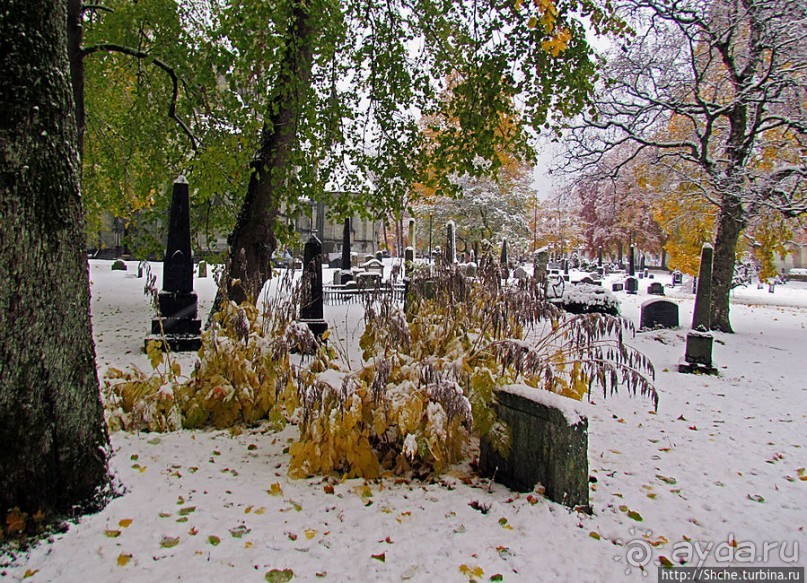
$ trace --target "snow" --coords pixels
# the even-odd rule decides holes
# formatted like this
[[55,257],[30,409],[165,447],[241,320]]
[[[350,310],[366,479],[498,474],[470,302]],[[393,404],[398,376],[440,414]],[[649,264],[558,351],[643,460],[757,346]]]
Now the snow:
[[[680,306],[681,329],[641,332],[631,342],[654,361],[660,400],[657,414],[649,401],[622,392],[575,405],[588,417],[592,516],[576,512],[538,496],[520,494],[476,476],[467,465],[452,468],[435,481],[385,479],[374,483],[325,477],[294,481],[287,476],[289,443],[297,436],[294,426],[276,434],[265,426],[236,432],[208,430],[155,434],[113,433],[111,467],[125,491],[102,511],[86,517],[11,561],[0,557],[0,576],[18,582],[28,573],[30,581],[262,581],[271,570],[293,569],[295,580],[366,581],[468,581],[474,569],[482,569],[481,581],[500,573],[505,581],[655,581],[659,557],[685,557],[688,548],[709,549],[705,565],[726,565],[715,550],[768,546],[768,558],[753,565],[805,565],[807,554],[805,495],[807,392],[804,357],[807,340],[807,283],[792,282],[776,287],[775,293],[748,288],[735,291],[731,315],[736,334],[715,333],[714,360],[719,376],[684,375],[676,372],[692,313],[693,295],[679,288],[665,290]],[[147,371],[149,362],[141,350],[153,314],[133,262],[126,272],[110,270],[111,262],[91,261],[92,305],[99,371],[134,364]],[[362,331],[360,306],[325,306],[333,341],[351,362],[359,363],[356,340]],[[649,297],[641,284],[637,297],[618,292],[623,314],[638,324],[640,304]],[[212,303],[216,283],[211,278],[195,280],[202,319]],[[178,356],[186,375],[192,369],[194,355]],[[655,279],[669,284],[669,274],[658,274]]]
[[583,403],[556,394],[545,390],[537,390],[524,384],[513,384],[500,390],[558,410],[562,413],[568,425],[575,425],[581,422],[581,418],[587,416],[583,410]]

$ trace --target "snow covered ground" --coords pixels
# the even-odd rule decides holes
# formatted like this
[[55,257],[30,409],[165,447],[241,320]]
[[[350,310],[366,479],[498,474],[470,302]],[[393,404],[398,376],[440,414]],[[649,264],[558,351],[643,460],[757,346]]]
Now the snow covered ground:
[[[714,360],[720,372],[717,378],[676,373],[692,312],[693,296],[679,289],[667,293],[680,307],[681,329],[639,333],[631,342],[650,357],[657,369],[658,413],[648,401],[622,393],[605,398],[599,393],[581,406],[590,418],[589,453],[593,515],[580,514],[538,496],[519,494],[475,476],[467,467],[455,467],[434,483],[387,478],[378,483],[322,478],[295,481],[287,477],[288,455],[283,452],[295,435],[294,427],[278,434],[258,428],[234,435],[227,431],[186,431],[168,434],[112,434],[112,468],[126,493],[98,512],[0,568],[0,575],[10,580],[53,581],[223,581],[310,580],[351,581],[489,581],[627,581],[656,580],[659,561],[688,559],[688,565],[749,565],[804,566],[807,562],[807,473],[807,284],[792,283],[768,290],[740,289],[731,312],[736,334],[715,334]],[[111,262],[91,261],[92,304],[99,372],[110,366],[149,366],[141,350],[152,314],[133,262],[127,272],[110,271]],[[330,307],[325,315],[347,345],[359,332],[357,307]],[[640,304],[648,298],[644,279],[638,297],[619,293],[623,314],[638,324]],[[211,278],[195,280],[203,318],[212,303],[215,282]],[[194,357],[186,354],[184,370],[189,369]],[[669,275],[656,276],[667,284]]]

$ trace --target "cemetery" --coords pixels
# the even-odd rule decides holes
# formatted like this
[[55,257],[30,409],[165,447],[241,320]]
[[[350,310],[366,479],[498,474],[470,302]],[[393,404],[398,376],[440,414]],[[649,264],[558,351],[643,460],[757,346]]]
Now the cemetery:
[[807,265],[805,118],[807,18],[800,3],[789,0],[453,2],[337,2],[289,0],[226,2],[11,0],[0,16],[4,82],[0,96],[0,579],[12,581],[508,581],[805,580]]
[[[691,290],[675,285],[663,300],[641,289],[636,296],[614,291],[621,315],[633,321],[638,332],[630,341],[654,362],[659,403],[621,391],[605,398],[595,390],[579,401],[516,385],[497,395],[497,415],[511,427],[513,442],[505,459],[486,437],[478,445],[479,474],[467,465],[446,466],[437,480],[369,480],[293,479],[286,444],[298,430],[291,425],[272,436],[262,424],[237,431],[201,429],[166,433],[117,431],[112,434],[117,451],[115,468],[132,490],[99,515],[84,520],[54,545],[92,545],[106,550],[95,558],[83,558],[85,568],[103,579],[115,576],[116,556],[131,554],[135,564],[153,563],[157,559],[139,555],[136,547],[117,547],[130,532],[153,532],[164,540],[181,539],[175,548],[154,542],[160,569],[182,564],[182,571],[203,577],[229,569],[217,556],[219,546],[247,554],[268,544],[289,550],[261,567],[293,570],[297,577],[326,562],[334,576],[351,568],[334,560],[335,553],[367,557],[365,569],[381,577],[415,577],[436,572],[439,549],[466,564],[516,577],[518,571],[547,566],[565,577],[605,568],[608,577],[642,578],[640,564],[631,566],[625,553],[638,523],[651,541],[667,540],[653,556],[669,553],[679,530],[690,536],[719,537],[719,524],[729,520],[731,530],[782,533],[769,518],[772,513],[786,523],[801,489],[801,474],[790,468],[803,455],[790,427],[798,421],[786,402],[802,398],[798,383],[786,381],[801,357],[793,342],[807,324],[807,287],[787,290],[778,306],[752,288],[738,296],[739,321],[750,330],[771,321],[773,314],[788,315],[776,329],[774,345],[754,354],[777,361],[785,380],[768,377],[764,359],[754,365],[742,356],[755,338],[740,331],[739,341],[719,334],[711,367],[719,367],[718,375],[692,378],[709,379],[706,392],[682,383],[677,361],[690,364],[691,338],[697,327],[680,327],[699,308]],[[92,261],[99,370],[110,371],[129,362],[147,371],[148,357],[138,350],[137,330],[147,327],[149,306],[134,262],[128,262],[128,271],[113,271],[111,262]],[[360,366],[359,343],[367,301],[316,304],[316,281],[331,281],[345,272],[303,259],[303,269],[288,273],[302,285],[299,317],[320,339],[327,329],[327,344],[346,346],[353,367]],[[767,437],[746,437],[744,446],[760,457],[743,465],[753,478],[731,474],[728,459],[706,484],[694,458],[711,447],[730,448],[729,436],[755,422],[727,403],[729,398],[751,404],[760,390],[770,392]],[[536,536],[559,546],[580,545],[590,558],[575,567],[534,557],[527,549]],[[216,288],[215,278],[193,278],[201,315],[210,307]],[[25,565],[49,573],[68,568],[58,557],[46,559],[35,548]],[[395,259],[367,260],[368,268],[382,267],[382,283],[392,279]],[[421,554],[422,560],[409,560],[386,540],[410,540],[409,549]],[[266,305],[279,306],[271,296],[286,284],[278,276],[267,287]],[[174,360],[191,370],[196,352],[175,352]],[[506,556],[474,541],[481,536],[509,549]],[[742,512],[731,519],[723,515],[727,495]],[[206,548],[214,562],[196,563],[192,554]],[[148,267],[165,281],[167,264],[153,263]],[[332,503],[347,519],[336,520],[327,509]],[[571,282],[581,280],[588,272],[569,271]],[[342,376],[327,381],[334,389],[345,383]],[[655,273],[656,280],[673,282],[671,274]],[[715,500],[707,511],[695,500]],[[174,458],[179,450],[195,466]],[[274,532],[277,519],[282,520],[284,533]],[[532,264],[519,266],[532,278]],[[512,276],[507,285],[518,286],[522,280]],[[625,275],[605,276],[604,285]],[[119,538],[106,538],[109,531],[122,532]],[[245,334],[256,339],[254,323]],[[65,559],[78,551],[64,549]],[[384,553],[384,563],[371,557]],[[418,259],[416,269],[429,267]]]

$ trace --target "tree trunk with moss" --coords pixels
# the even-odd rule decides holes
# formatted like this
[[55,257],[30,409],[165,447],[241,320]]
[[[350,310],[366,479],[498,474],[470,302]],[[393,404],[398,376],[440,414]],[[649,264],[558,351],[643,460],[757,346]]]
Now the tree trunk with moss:
[[108,483],[107,452],[108,440],[100,397],[91,329],[88,267],[85,253],[76,132],[67,51],[65,3],[57,0],[9,0],[0,15],[0,60],[5,75],[0,91],[0,308],[0,518],[14,506],[30,514],[42,511],[46,517],[88,507],[98,502],[97,493]]

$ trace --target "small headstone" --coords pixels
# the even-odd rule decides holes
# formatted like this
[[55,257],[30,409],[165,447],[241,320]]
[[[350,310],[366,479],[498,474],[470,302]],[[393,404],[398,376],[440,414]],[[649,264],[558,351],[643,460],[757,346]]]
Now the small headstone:
[[644,273],[640,271],[636,274],[636,277],[640,280],[644,278]]
[[659,282],[654,282],[649,285],[647,289],[647,293],[651,295],[665,295],[664,289],[663,285]]
[[619,291],[623,291],[624,287],[624,283],[615,282],[613,283],[612,284],[612,291],[615,292]]
[[519,266],[514,270],[513,275],[514,278],[519,280],[523,280],[528,279],[529,276],[526,270],[521,266]]
[[470,262],[463,264],[463,272],[466,277],[473,278],[477,276],[478,267],[475,262]]
[[629,276],[624,281],[624,288],[626,293],[634,295],[638,293],[638,278]]
[[683,275],[681,271],[677,270],[676,270],[672,272],[672,284],[673,286],[682,285],[683,279]]
[[361,266],[365,271],[370,272],[382,274],[384,270],[384,266],[382,261],[378,260],[373,257],[373,258],[367,261],[363,264]]
[[125,262],[121,259],[117,259],[112,263],[111,270],[118,270],[125,271],[127,270],[127,266]]
[[597,262],[598,272],[603,266],[603,249],[601,245],[598,248],[598,264]]
[[375,254],[375,259],[379,261],[382,261],[383,259],[383,255],[382,251],[378,250]]
[[570,507],[587,506],[589,502],[589,481],[587,452],[588,440],[588,418],[571,409],[566,398],[544,391],[531,391],[527,393],[516,390],[501,389],[496,392],[496,412],[499,419],[506,423],[512,433],[511,446],[506,455],[496,450],[487,436],[481,437],[479,466],[482,474],[521,492],[533,491],[538,483],[542,484],[547,498]]
[[198,277],[201,278],[206,278],[207,276],[207,263],[204,261],[200,261],[197,268],[198,270]]
[[643,329],[666,328],[675,328],[679,326],[679,308],[677,304],[671,301],[664,299],[652,299],[646,301],[641,305],[640,328]]
[[374,272],[363,272],[358,274],[357,274],[355,279],[357,287],[360,289],[372,289],[376,288],[381,284],[382,276],[380,273]]

